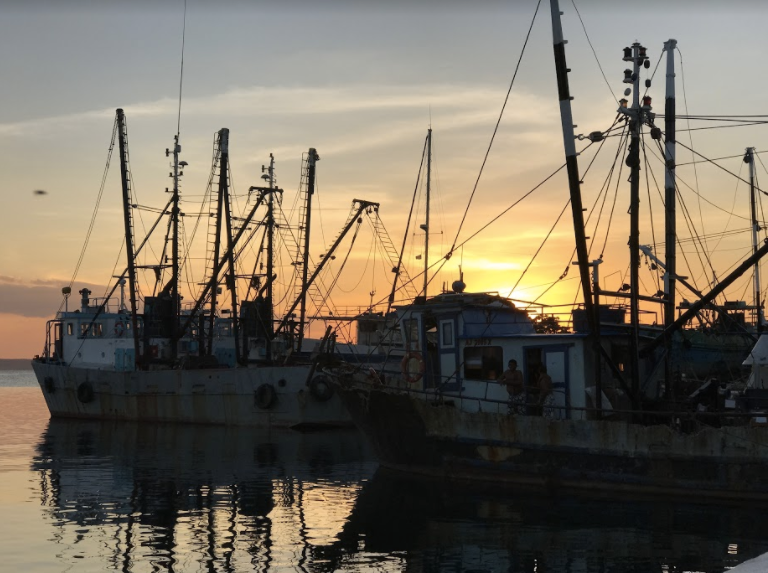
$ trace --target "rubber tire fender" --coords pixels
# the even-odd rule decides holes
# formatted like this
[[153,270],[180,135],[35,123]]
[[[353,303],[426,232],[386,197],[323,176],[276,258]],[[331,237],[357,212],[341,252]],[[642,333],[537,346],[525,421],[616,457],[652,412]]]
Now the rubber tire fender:
[[43,385],[45,390],[48,394],[52,394],[55,392],[56,388],[54,380],[51,376],[46,376],[43,380]]
[[271,409],[277,400],[277,394],[273,385],[268,383],[263,383],[255,389],[254,399],[254,403],[256,407],[262,410]]
[[309,382],[309,389],[310,393],[317,401],[324,402],[329,400],[333,396],[334,392],[333,386],[327,376],[323,375],[317,375]]
[[90,382],[85,382],[81,383],[77,388],[77,397],[80,402],[84,404],[91,403],[94,399],[94,392],[93,387]]

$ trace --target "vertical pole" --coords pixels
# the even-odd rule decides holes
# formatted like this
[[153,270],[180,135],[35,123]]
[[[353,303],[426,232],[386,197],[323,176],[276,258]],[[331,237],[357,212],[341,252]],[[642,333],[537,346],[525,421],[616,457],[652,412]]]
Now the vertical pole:
[[[675,113],[676,115],[674,52],[677,42],[673,38],[664,43],[664,49],[667,53],[665,116],[665,262],[666,270],[665,279],[666,298],[664,310],[664,322],[665,328],[671,325],[675,320],[676,300],[676,183],[675,175],[676,161],[676,136]],[[672,350],[672,338],[668,336],[665,340],[666,349],[665,366],[665,383],[667,395],[672,391],[672,383],[674,379],[676,367]]]
[[241,361],[241,356],[239,340],[239,325],[237,291],[237,283],[236,270],[234,262],[234,247],[232,227],[231,212],[228,178],[228,129],[225,128],[221,130],[226,132],[222,147],[221,160],[220,183],[220,192],[223,196],[223,200],[225,223],[225,230],[227,242],[227,249],[226,256],[229,270],[226,283],[230,292],[231,308],[232,331],[235,342],[235,360],[238,365]]
[[630,144],[627,162],[630,168],[630,234],[629,238],[630,260],[630,284],[631,288],[630,309],[631,332],[630,355],[630,366],[632,401],[635,408],[639,408],[639,270],[640,262],[639,239],[639,194],[640,172],[640,139],[641,113],[639,97],[639,73],[642,58],[640,54],[641,46],[637,42],[632,45],[633,72],[631,77],[633,86],[633,97],[630,115]]
[[219,267],[221,227],[222,227],[222,215],[224,207],[224,196],[227,183],[226,151],[228,148],[228,129],[222,128],[218,133],[218,138],[220,157],[219,170],[220,168],[218,191],[213,260],[212,262],[211,291],[210,315],[208,320],[209,326],[207,354],[212,354],[212,351],[218,290],[218,274],[216,271]]
[[308,186],[306,204],[305,226],[302,271],[302,289],[300,301],[300,316],[299,329],[297,343],[297,352],[301,351],[304,333],[306,314],[306,305],[308,270],[309,260],[309,251],[311,220],[311,204],[315,186],[316,161],[320,160],[315,148],[310,148],[308,154],[307,160],[308,180]]
[[594,332],[596,327],[596,320],[592,298],[590,279],[590,270],[584,225],[583,208],[580,187],[580,181],[571,106],[571,99],[567,74],[569,70],[566,65],[564,42],[560,18],[559,4],[558,0],[551,0],[554,49],[563,136],[571,202],[577,256],[582,290],[590,331]]
[[266,347],[266,358],[268,362],[271,361],[271,345],[273,334],[272,312],[273,290],[274,260],[274,230],[275,226],[274,211],[274,156],[270,152],[270,161],[268,171],[268,178],[270,190],[268,204],[267,227],[267,277],[266,275],[267,285],[266,296],[269,309],[269,321],[267,326]]
[[[563,37],[558,0],[550,0],[553,35],[554,52],[562,128],[568,178],[577,257],[584,305],[595,354],[596,372],[600,372],[600,358],[599,321],[597,315],[597,308],[593,303],[590,278],[590,262],[588,257],[582,199],[580,188],[581,184],[575,142],[575,137],[570,94],[565,53],[565,41]],[[602,392],[599,374],[596,381],[597,385],[596,407],[599,413],[602,407]]]
[[143,360],[140,352],[136,289],[135,262],[133,239],[132,218],[131,214],[132,206],[129,177],[128,158],[127,128],[123,109],[116,109],[118,126],[120,161],[125,234],[127,263],[128,267],[130,305],[132,330],[134,342],[135,361],[136,365],[143,365]]
[[[754,147],[746,148],[746,153],[744,161],[749,164],[750,198],[750,202],[752,229],[752,236],[753,254],[757,252],[758,248],[758,235],[760,228],[757,217],[756,204],[755,172],[754,169]],[[756,260],[753,271],[753,288],[754,290],[753,299],[755,322],[756,328],[758,333],[762,333],[764,320],[762,307],[761,294],[759,261]]]
[[175,362],[178,353],[179,303],[178,285],[179,279],[179,237],[178,226],[180,209],[179,204],[180,199],[179,192],[179,155],[181,148],[179,144],[179,136],[178,132],[174,138],[173,163],[173,188],[171,213],[172,227],[172,266],[171,289],[170,293],[173,306],[173,318],[171,334],[171,361]]
[[423,295],[426,300],[428,286],[429,250],[430,216],[431,169],[431,157],[432,135],[431,126],[428,130],[427,143],[427,171],[426,194],[426,220],[424,228],[425,234],[424,274],[423,289]]

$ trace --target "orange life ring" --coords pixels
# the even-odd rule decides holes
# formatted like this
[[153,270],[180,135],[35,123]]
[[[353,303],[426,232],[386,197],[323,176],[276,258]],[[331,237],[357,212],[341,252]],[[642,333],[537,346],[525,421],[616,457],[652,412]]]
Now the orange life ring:
[[[425,368],[425,364],[423,358],[418,352],[412,351],[406,353],[401,362],[401,371],[405,380],[410,383],[413,384],[419,381],[423,376]],[[415,370],[410,367],[413,360],[417,362],[417,367]]]
[[116,337],[122,337],[124,333],[125,329],[123,321],[119,321],[115,323],[114,328],[114,333]]

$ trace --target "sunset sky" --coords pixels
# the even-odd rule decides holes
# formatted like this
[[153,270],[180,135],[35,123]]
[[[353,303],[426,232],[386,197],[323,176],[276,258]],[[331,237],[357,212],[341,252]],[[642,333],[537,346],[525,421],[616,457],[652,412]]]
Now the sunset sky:
[[[317,259],[336,235],[355,197],[381,203],[381,216],[397,246],[401,242],[427,128],[434,129],[431,258],[438,259],[454,241],[536,7],[536,1],[286,2],[188,0],[181,122],[184,209],[193,211],[209,177],[214,132],[228,126],[234,191],[242,197],[250,185],[261,185],[261,165],[275,154],[278,183],[289,207],[298,188],[302,153],[315,146],[320,156],[312,255]],[[184,1],[102,2],[5,2],[0,27],[0,155],[0,188],[0,358],[30,357],[43,351],[45,321],[54,315],[74,272],[94,208],[106,162],[116,107],[126,112],[134,189],[141,205],[164,206],[170,166],[164,152],[176,134]],[[768,36],[764,32],[768,8],[757,2],[664,2],[622,3],[592,0],[575,2],[611,89],[606,85],[571,0],[561,0],[577,134],[608,129],[616,114],[616,100],[624,91],[622,49],[636,40],[648,47],[652,73],[667,39],[677,38],[683,64],[678,64],[678,114],[766,114]],[[541,6],[498,133],[458,242],[466,239],[556,170],[564,162],[553,58],[549,2]],[[510,292],[568,200],[567,182],[563,171],[455,253],[431,284],[432,294],[458,278],[461,263],[469,290],[492,290],[526,300],[535,300],[569,267],[574,243],[569,209],[515,292]],[[748,187],[704,162],[693,168],[691,152],[681,147],[678,156],[681,192],[699,235],[706,235],[714,269],[720,278],[750,250]],[[91,284],[96,296],[124,265],[118,154],[115,150],[92,238],[72,290]],[[379,262],[371,261],[371,235],[362,231],[332,298],[337,305],[363,305],[386,298],[390,276]],[[687,123],[678,121],[679,141],[710,158],[740,156],[748,146],[768,151],[766,126],[687,132]],[[622,172],[601,274],[604,288],[615,289],[626,279],[629,187],[626,169]],[[642,245],[663,242],[663,215],[655,182],[642,177]],[[591,209],[613,161],[618,138],[611,138],[584,180],[584,204]],[[576,297],[575,269],[538,302],[571,304]],[[600,255],[616,181],[614,177],[598,231],[591,220],[586,233],[595,237],[592,259]],[[699,264],[691,242],[682,243],[692,265],[690,277],[704,290],[712,279],[712,270]],[[648,90],[661,117],[664,107],[664,61]],[[418,272],[423,232],[407,250],[408,269]],[[728,299],[750,298],[748,276],[727,293]],[[746,165],[737,157],[717,162],[746,178]],[[142,213],[136,229],[149,228],[155,215]],[[651,294],[656,291],[651,274],[644,269],[643,284]],[[649,157],[663,194],[663,173],[656,160]],[[758,161],[758,179],[768,189],[768,173]],[[692,236],[680,215],[680,239]],[[584,173],[594,148],[581,157]],[[716,233],[743,231],[717,241]],[[648,194],[654,217],[651,231]]]

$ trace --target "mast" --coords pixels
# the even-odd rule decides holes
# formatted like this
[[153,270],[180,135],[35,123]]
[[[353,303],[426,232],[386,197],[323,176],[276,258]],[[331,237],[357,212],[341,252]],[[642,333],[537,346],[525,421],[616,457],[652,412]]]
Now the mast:
[[270,192],[268,202],[267,233],[267,285],[266,294],[270,305],[273,298],[273,283],[272,278],[274,274],[274,229],[275,225],[274,216],[274,156],[270,152],[270,163],[267,169],[268,180]]
[[356,221],[359,226],[363,220],[359,217],[367,208],[378,209],[379,203],[372,202],[364,200],[353,199],[353,207],[347,221],[332,245],[321,259],[313,271],[312,275],[305,281],[302,287],[302,291],[285,314],[277,329],[278,333],[285,327],[296,308],[305,298],[308,290],[325,266],[327,262],[333,259],[333,254],[348,232]]
[[[640,260],[639,239],[639,195],[640,173],[640,129],[643,122],[644,115],[640,105],[639,86],[639,74],[641,65],[648,61],[645,48],[635,41],[630,48],[625,48],[623,60],[633,62],[633,70],[625,70],[624,82],[632,85],[632,104],[631,108],[620,107],[619,111],[624,113],[629,117],[630,143],[626,162],[630,169],[630,234],[629,238],[630,260],[630,311],[631,332],[630,355],[630,369],[633,405],[637,408],[639,399],[639,273]],[[650,98],[644,98],[644,108],[646,101],[650,102]]]
[[[675,113],[676,115],[674,53],[677,43],[676,39],[670,39],[663,44],[667,57],[665,111],[665,244],[665,256],[666,264],[665,283],[666,297],[664,311],[664,323],[666,328],[675,321],[676,299],[676,182],[675,178],[676,146],[676,136]],[[665,360],[665,377],[667,392],[671,391],[671,382],[674,376],[675,367],[671,344],[671,337],[665,341],[667,348]]]
[[431,126],[428,130],[427,141],[427,170],[426,193],[426,221],[424,226],[425,236],[424,272],[423,291],[423,295],[426,300],[428,286],[429,250],[430,218],[430,211],[431,171],[431,158],[432,136]]
[[[171,334],[171,361],[175,362],[178,351],[177,345],[178,340],[179,298],[178,292],[179,276],[179,234],[178,230],[179,216],[180,211],[179,206],[180,197],[179,190],[179,154],[181,150],[179,143],[179,132],[174,137],[173,160],[173,170],[172,174],[173,182],[173,189],[171,203],[172,249],[172,270],[170,294],[173,307],[173,318]],[[166,148],[166,157],[171,153]]]
[[[224,194],[226,193],[227,181],[227,161],[228,139],[229,130],[223,127],[218,133],[218,140],[220,152],[218,193],[216,218],[214,240],[213,265],[214,269],[219,266],[220,256],[220,242],[222,222],[222,214],[224,206]],[[212,283],[209,321],[208,343],[207,354],[212,354],[216,308],[217,303],[218,287],[217,283],[218,279],[217,273],[213,272],[211,278]]]
[[238,315],[237,280],[234,259],[234,252],[230,198],[228,179],[228,138],[229,130],[223,127],[221,163],[219,191],[223,199],[227,248],[226,256],[229,269],[226,282],[230,294],[231,306],[232,333],[235,341],[235,363],[240,364],[239,324]]
[[[575,137],[571,106],[571,99],[567,74],[570,70],[566,66],[565,51],[558,0],[550,0],[552,19],[554,50],[561,118],[568,176],[578,264],[585,309],[590,331],[594,334],[597,330],[597,320],[592,298],[590,276],[590,262],[588,258],[580,183],[577,155],[575,147]],[[602,393],[597,392],[598,401]]]
[[[757,217],[754,160],[754,147],[748,147],[743,161],[749,164],[750,202],[752,229],[752,238],[753,254],[757,252],[759,239],[758,235],[760,228]],[[764,320],[761,297],[760,274],[759,260],[754,263],[753,276],[753,304],[755,308],[755,320],[758,333],[762,332]]]
[[305,208],[304,233],[303,259],[302,266],[302,290],[300,296],[300,316],[298,337],[297,344],[297,352],[301,351],[302,344],[304,336],[304,332],[306,313],[306,299],[308,287],[307,281],[308,277],[309,253],[309,249],[311,222],[311,204],[315,186],[315,177],[316,161],[320,160],[315,148],[310,148],[308,152],[307,161],[307,194]]
[[270,152],[270,162],[267,171],[267,178],[269,185],[270,193],[269,191],[267,222],[267,274],[266,301],[269,308],[269,322],[267,326],[266,347],[265,349],[267,361],[271,361],[271,346],[273,334],[272,310],[273,298],[274,256],[274,231],[275,227],[274,210],[274,156]]
[[133,238],[132,217],[131,213],[132,207],[131,191],[130,186],[127,128],[123,109],[119,108],[116,110],[118,127],[122,192],[127,263],[128,269],[131,320],[136,364],[143,364],[140,353],[137,308],[135,260]]

